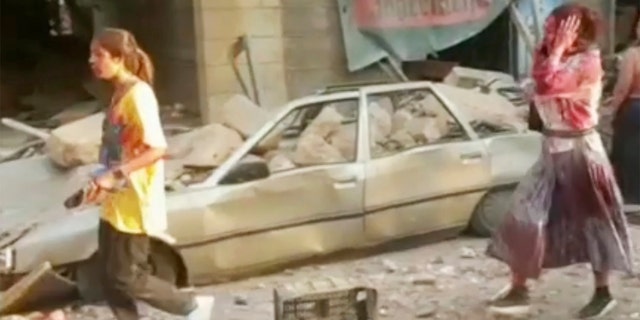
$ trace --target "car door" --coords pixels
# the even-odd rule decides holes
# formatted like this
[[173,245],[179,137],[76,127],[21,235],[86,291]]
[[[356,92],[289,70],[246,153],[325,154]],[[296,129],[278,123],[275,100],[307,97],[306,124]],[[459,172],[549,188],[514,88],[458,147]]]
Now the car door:
[[[281,136],[278,151],[270,151],[266,156],[272,170],[267,178],[252,181],[218,185],[216,198],[202,217],[202,233],[206,235],[206,240],[192,242],[182,248],[183,254],[198,262],[196,268],[190,268],[194,273],[223,275],[241,270],[262,267],[357,246],[363,242],[364,165],[358,160],[357,138],[358,134],[359,95],[355,93],[348,98],[327,100],[323,97],[320,102],[308,103],[294,109],[275,124],[274,129],[264,139],[272,139],[275,131]],[[331,107],[339,111],[342,118],[338,129],[355,130],[344,134],[353,138],[350,148],[343,140],[341,158],[335,155],[336,148],[330,143],[323,145],[322,141],[334,141],[339,130],[329,129],[333,133],[325,135],[317,132],[319,127],[328,128],[333,124],[315,125],[309,114],[321,117]],[[241,161],[254,161],[255,156],[247,155]],[[334,151],[333,156],[319,156],[315,153],[330,153]],[[307,135],[315,135],[310,143]],[[317,136],[325,137],[319,143]],[[197,258],[204,256],[208,259]]]
[[[474,133],[427,83],[382,86],[366,92],[366,102],[369,108],[376,104],[393,113],[393,127],[386,141],[380,141],[380,136],[369,135],[369,160],[366,166],[365,199],[365,232],[369,241],[380,242],[391,239],[438,231],[458,231],[466,226],[476,204],[482,196],[490,181],[489,159],[483,144]],[[368,129],[373,133],[382,129],[375,129],[376,121],[368,121]]]

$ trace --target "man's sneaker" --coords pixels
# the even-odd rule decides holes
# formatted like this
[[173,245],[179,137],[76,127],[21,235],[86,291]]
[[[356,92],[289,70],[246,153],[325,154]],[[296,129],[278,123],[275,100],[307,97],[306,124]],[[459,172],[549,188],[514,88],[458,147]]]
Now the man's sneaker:
[[504,289],[496,296],[492,300],[489,304],[489,311],[494,314],[512,316],[528,314],[530,311],[530,301],[527,287],[513,287],[509,286]]
[[594,319],[602,317],[609,313],[617,304],[616,300],[612,298],[610,294],[594,294],[594,295],[589,303],[579,311],[578,316],[579,319]]
[[215,300],[213,296],[196,296],[195,299],[197,306],[195,310],[190,313],[187,317],[188,320],[212,320],[214,308]]

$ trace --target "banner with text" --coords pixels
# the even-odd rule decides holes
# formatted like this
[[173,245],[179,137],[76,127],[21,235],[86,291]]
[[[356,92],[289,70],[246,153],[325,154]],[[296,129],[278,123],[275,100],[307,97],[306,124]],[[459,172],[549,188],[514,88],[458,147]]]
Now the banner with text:
[[396,60],[405,61],[424,60],[427,55],[455,45],[477,34],[488,26],[506,8],[508,1],[502,0],[337,0],[340,10],[341,23],[349,70],[354,71],[364,68],[384,58],[391,57]]

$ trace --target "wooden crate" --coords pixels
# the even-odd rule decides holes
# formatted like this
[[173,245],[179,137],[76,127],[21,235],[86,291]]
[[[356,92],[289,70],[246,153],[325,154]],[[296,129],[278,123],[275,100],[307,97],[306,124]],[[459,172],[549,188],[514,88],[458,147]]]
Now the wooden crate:
[[377,320],[377,290],[361,286],[354,286],[344,281],[337,279],[324,279],[295,283],[274,289],[275,320]]

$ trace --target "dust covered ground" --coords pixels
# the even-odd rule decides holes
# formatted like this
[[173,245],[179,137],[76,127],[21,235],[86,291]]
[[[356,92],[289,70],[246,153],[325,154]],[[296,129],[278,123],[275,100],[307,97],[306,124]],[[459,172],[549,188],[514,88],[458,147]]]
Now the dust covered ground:
[[[273,320],[272,288],[287,283],[327,278],[342,279],[375,287],[379,290],[380,299],[378,309],[379,319],[408,320],[412,319],[475,320],[494,319],[484,311],[487,299],[504,286],[508,280],[507,269],[499,263],[484,256],[485,239],[461,238],[453,240],[366,257],[291,269],[276,274],[197,289],[201,292],[213,293],[217,296],[216,320]],[[581,265],[562,269],[549,271],[537,282],[533,283],[533,300],[536,312],[529,319],[560,320],[574,319],[573,314],[591,297],[592,281],[588,266]],[[618,307],[606,320],[640,319],[640,278],[625,278],[617,273],[613,281],[612,289],[619,301]],[[68,319],[113,319],[105,306],[80,306],[66,309]],[[640,249],[640,227],[632,226],[632,235],[635,241],[635,268],[640,271]],[[164,320],[181,319],[141,306],[144,314],[150,319]]]

